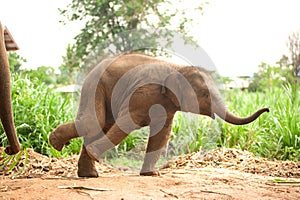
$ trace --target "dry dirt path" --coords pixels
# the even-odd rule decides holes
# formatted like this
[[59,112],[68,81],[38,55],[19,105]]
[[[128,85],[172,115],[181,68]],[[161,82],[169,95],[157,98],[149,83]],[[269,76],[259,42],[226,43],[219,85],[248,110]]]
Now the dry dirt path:
[[290,179],[291,182],[279,183],[270,182],[275,177],[267,177],[233,170],[210,168],[204,168],[200,170],[174,170],[163,173],[160,177],[141,177],[133,174],[111,173],[107,173],[98,178],[86,179],[73,177],[63,178],[31,178],[11,179],[7,177],[2,177],[0,181],[0,199],[62,199],[108,199],[112,200],[117,199],[208,199],[277,199],[296,200],[300,199],[300,184],[296,184],[292,181],[299,181],[299,179]]
[[[296,200],[300,199],[300,163],[276,161],[264,161],[246,152],[225,149],[213,151],[214,153],[202,155],[194,154],[182,156],[171,162],[161,170],[161,176],[157,177],[147,177],[137,176],[138,172],[128,172],[120,171],[108,165],[102,164],[97,165],[100,177],[98,178],[77,178],[76,173],[76,166],[77,156],[64,159],[51,159],[36,153],[30,150],[26,166],[26,170],[12,178],[10,173],[5,173],[4,169],[0,170],[0,199],[6,199],[15,200],[20,199],[24,200],[29,199],[72,199],[76,200],[87,199],[101,199],[118,200],[125,199],[204,199],[271,199],[277,199]],[[25,165],[20,162],[17,167],[22,167]],[[279,173],[280,177],[272,176]],[[4,160],[0,156],[0,162]],[[215,162],[217,166],[210,164]],[[268,166],[268,172],[265,166]],[[213,156],[214,159],[209,159]]]

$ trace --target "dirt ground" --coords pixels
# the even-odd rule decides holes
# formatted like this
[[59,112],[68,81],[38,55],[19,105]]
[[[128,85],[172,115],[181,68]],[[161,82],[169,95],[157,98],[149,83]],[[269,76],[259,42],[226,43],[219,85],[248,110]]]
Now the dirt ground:
[[9,161],[4,157],[0,157],[0,199],[86,199],[108,199],[112,200],[117,199],[168,199],[284,199],[293,200],[300,199],[300,163],[288,161],[272,161],[262,158],[256,157],[249,152],[230,149],[220,148],[209,152],[202,152],[185,155],[175,158],[160,168],[161,176],[157,177],[146,177],[138,176],[138,171],[125,171],[121,169],[117,169],[107,164],[97,164],[98,171],[100,176],[99,178],[78,178],[76,175],[76,169],[77,155],[63,159],[51,159],[36,153],[29,149],[27,152],[22,154],[14,170],[9,171],[9,167],[13,161]]

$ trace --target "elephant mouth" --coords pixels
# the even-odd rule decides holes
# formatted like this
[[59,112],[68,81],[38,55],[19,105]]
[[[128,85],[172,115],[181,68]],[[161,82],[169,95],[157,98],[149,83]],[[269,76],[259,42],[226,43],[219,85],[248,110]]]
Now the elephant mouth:
[[216,113],[212,113],[210,117],[213,119],[217,118],[216,117]]

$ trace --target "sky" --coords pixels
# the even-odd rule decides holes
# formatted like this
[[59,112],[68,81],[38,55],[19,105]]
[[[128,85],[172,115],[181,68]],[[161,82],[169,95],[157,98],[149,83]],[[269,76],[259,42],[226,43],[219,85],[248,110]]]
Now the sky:
[[[252,76],[261,62],[266,62],[274,65],[283,55],[288,53],[286,45],[287,39],[290,32],[300,29],[300,1],[296,0],[209,0],[209,4],[205,7],[203,16],[197,15],[194,16],[197,23],[191,28],[190,32],[195,38],[214,63],[219,73],[224,76],[238,76],[245,75]],[[58,67],[62,62],[62,57],[65,53],[68,44],[74,42],[73,39],[79,32],[79,25],[75,23],[64,25],[58,22],[63,18],[59,15],[58,8],[64,8],[71,0],[28,0],[24,1],[18,0],[0,0],[0,19],[3,25],[7,26],[20,48],[18,54],[26,58],[27,62],[21,67],[28,68],[36,68],[40,66],[49,66]],[[192,0],[182,1],[193,6]]]

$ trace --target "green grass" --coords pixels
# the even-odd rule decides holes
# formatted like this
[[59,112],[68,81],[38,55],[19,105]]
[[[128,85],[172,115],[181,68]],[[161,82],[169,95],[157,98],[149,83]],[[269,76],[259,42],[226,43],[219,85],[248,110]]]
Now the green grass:
[[[50,146],[48,142],[48,136],[59,124],[74,120],[74,108],[72,96],[67,95],[63,96],[59,93],[56,92],[48,86],[36,80],[29,80],[28,78],[15,75],[12,84],[12,90],[13,106],[16,130],[20,141],[22,145],[22,148],[32,148],[38,152],[46,155],[58,157],[67,155],[71,153],[78,153],[80,150],[81,140],[73,140],[70,145],[61,152],[57,151]],[[1,126],[0,132],[1,134],[0,141],[0,145],[4,147],[7,143],[7,139]]]
[[243,149],[253,152],[257,155],[264,157],[273,158],[284,160],[288,159],[293,160],[300,160],[300,100],[299,87],[296,85],[289,85],[281,88],[272,88],[263,93],[251,93],[236,91],[227,94],[227,99],[230,111],[232,110],[241,115],[249,115],[257,109],[265,106],[270,107],[270,113],[263,114],[259,119],[252,123],[244,126],[235,126],[224,123],[222,127],[222,134],[223,132],[222,143],[223,146],[231,147]]
[[178,155],[198,151],[199,149],[203,149],[207,150],[216,148],[218,144],[217,143],[218,139],[221,135],[221,131],[218,125],[217,121],[210,120],[211,118],[190,113],[177,112],[174,119],[173,123],[171,141],[170,139],[169,147],[167,151],[173,155]]

